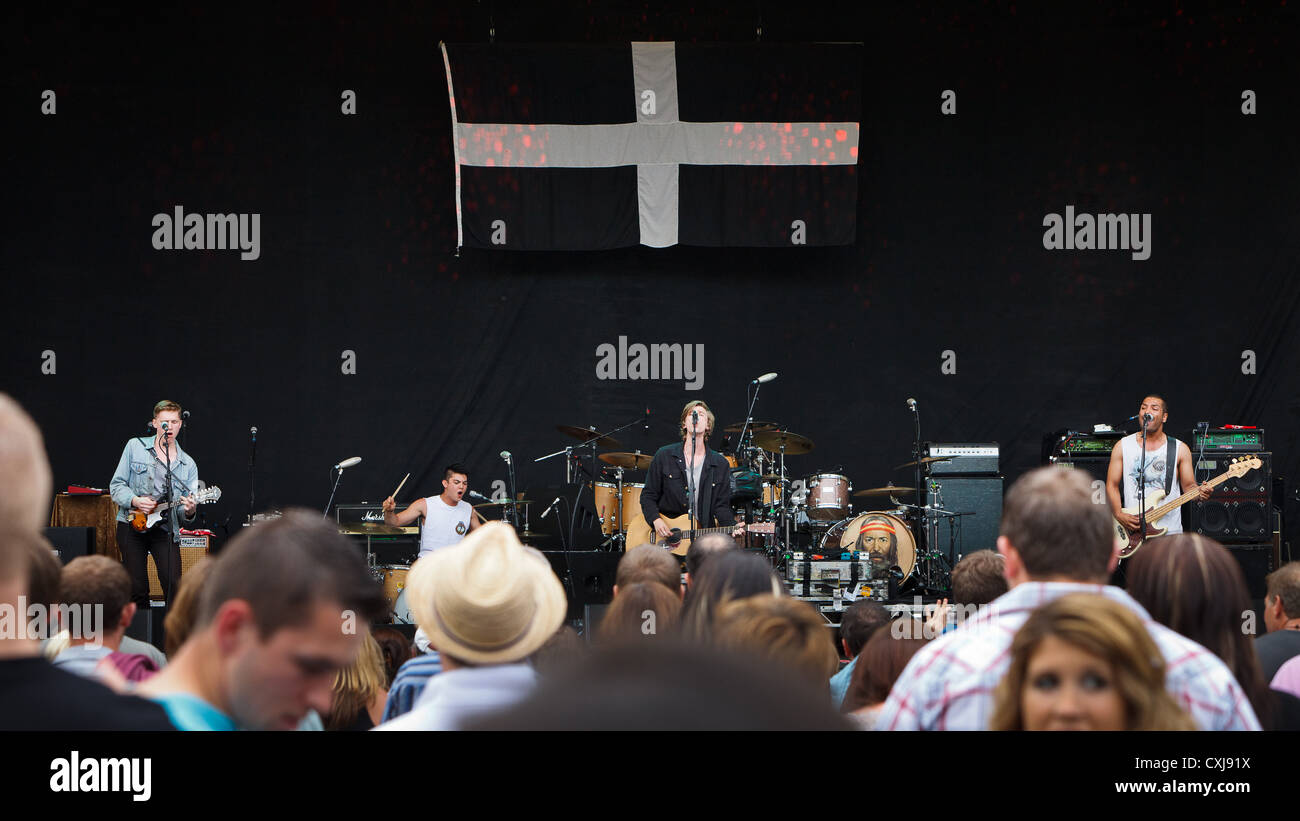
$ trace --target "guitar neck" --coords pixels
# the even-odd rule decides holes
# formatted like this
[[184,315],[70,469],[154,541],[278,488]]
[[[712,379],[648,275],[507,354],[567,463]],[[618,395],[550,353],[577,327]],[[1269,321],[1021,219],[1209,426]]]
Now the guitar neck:
[[[1177,497],[1162,504],[1146,514],[1148,521],[1158,521],[1170,512],[1195,499],[1199,494],[1199,485]],[[1209,481],[1210,487],[1215,487],[1230,478],[1229,473],[1224,473]]]
[[682,536],[685,538],[694,539],[701,535],[705,535],[715,533],[731,533],[735,526],[724,526],[720,527],[703,528],[687,531],[683,531]]

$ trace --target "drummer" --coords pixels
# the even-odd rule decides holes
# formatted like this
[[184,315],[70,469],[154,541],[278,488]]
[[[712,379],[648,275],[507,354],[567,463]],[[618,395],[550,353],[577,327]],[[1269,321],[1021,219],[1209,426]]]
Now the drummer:
[[437,549],[458,543],[470,532],[479,526],[480,520],[469,503],[462,499],[468,489],[468,477],[466,468],[458,462],[445,467],[441,495],[417,499],[401,513],[395,513],[396,504],[393,496],[388,497],[382,504],[385,524],[396,526],[406,526],[424,516],[421,532],[419,558]]

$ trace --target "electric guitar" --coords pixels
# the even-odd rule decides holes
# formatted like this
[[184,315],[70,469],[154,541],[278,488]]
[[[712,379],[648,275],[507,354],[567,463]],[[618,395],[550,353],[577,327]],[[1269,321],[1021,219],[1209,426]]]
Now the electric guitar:
[[[137,532],[145,532],[154,526],[163,518],[162,514],[171,507],[183,505],[180,501],[158,504],[151,513],[147,514],[133,507],[126,514],[129,525]],[[213,486],[199,491],[194,494],[193,498],[196,504],[208,504],[219,500],[222,494],[220,487]]]
[[672,530],[672,534],[666,538],[660,536],[651,525],[646,522],[643,514],[638,514],[629,522],[626,545],[633,546],[644,544],[659,545],[671,551],[674,555],[685,556],[692,540],[700,536],[713,533],[725,533],[729,535],[738,527],[746,530],[751,533],[770,534],[775,532],[775,523],[760,523],[742,524],[718,527],[690,529],[690,516],[685,514],[675,517],[661,516]]
[[[1117,519],[1113,519],[1117,539],[1121,545],[1119,557],[1126,560],[1139,549],[1146,539],[1166,534],[1167,529],[1155,525],[1164,515],[1199,497],[1199,485],[1172,500],[1165,500],[1165,490],[1156,490],[1146,495],[1146,532],[1141,534],[1136,530],[1131,531]],[[1258,456],[1243,456],[1234,460],[1226,472],[1208,481],[1211,486],[1216,486],[1229,479],[1241,477],[1251,470],[1262,467],[1262,463]],[[1123,508],[1122,512],[1139,517],[1139,506]]]

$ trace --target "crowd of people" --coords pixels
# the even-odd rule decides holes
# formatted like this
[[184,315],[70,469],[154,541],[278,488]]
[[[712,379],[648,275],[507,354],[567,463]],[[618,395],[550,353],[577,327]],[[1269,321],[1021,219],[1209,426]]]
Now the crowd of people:
[[1300,561],[1269,574],[1261,624],[1256,624],[1242,571],[1225,547],[1196,534],[1150,538],[1126,565],[1126,590],[1108,583],[1119,561],[1110,512],[1080,473],[1051,466],[1027,473],[1007,491],[997,548],[967,554],[953,570],[951,596],[919,618],[864,599],[847,606],[837,630],[812,605],[789,596],[766,557],[742,549],[724,532],[694,540],[682,565],[660,546],[633,546],[619,561],[613,599],[583,636],[569,623],[566,590],[543,555],[521,543],[508,524],[478,524],[462,541],[427,552],[411,568],[404,593],[420,631],[417,641],[383,623],[389,606],[359,551],[316,513],[296,511],[250,528],[180,576],[166,616],[163,650],[125,635],[138,609],[138,591],[123,563],[95,554],[61,564],[42,534],[53,484],[39,429],[16,402],[0,394],[0,609],[20,616],[0,623],[0,729],[99,730],[688,730],[692,729],[811,730],[1243,730],[1300,728]]

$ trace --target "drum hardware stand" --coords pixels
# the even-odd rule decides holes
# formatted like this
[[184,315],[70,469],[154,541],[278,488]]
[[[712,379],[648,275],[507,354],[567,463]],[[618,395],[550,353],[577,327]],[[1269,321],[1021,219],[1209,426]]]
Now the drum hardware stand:
[[566,456],[566,483],[574,483],[574,478],[572,468],[574,463],[580,464],[580,458],[573,455],[575,451],[590,447],[592,467],[589,474],[594,482],[599,474],[599,470],[596,464],[596,444],[601,438],[618,433],[637,424],[641,424],[644,420],[639,417],[633,421],[611,430],[603,433],[591,430],[592,437],[578,446],[569,446],[549,454],[533,459],[535,464],[563,454]]

